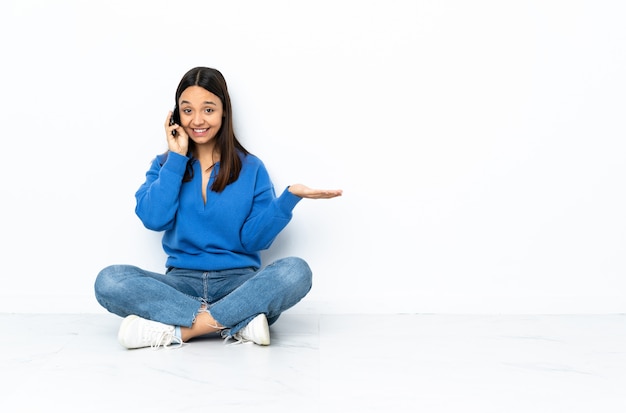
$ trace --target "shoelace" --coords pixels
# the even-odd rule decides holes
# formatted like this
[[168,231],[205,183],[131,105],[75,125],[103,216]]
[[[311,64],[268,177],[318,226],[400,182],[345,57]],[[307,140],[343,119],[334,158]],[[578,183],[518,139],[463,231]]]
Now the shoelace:
[[224,339],[224,343],[226,343],[232,339],[236,341],[232,342],[227,345],[237,345],[245,343],[252,342],[251,340],[246,340],[248,339],[243,338],[239,332],[234,335],[230,335],[229,331],[225,330],[224,329],[221,333],[222,338]]
[[[156,340],[150,346],[153,350],[157,350],[160,346],[167,349],[172,348],[180,348],[183,344],[182,340],[171,333],[163,331],[159,331],[156,336]],[[175,341],[176,346],[172,346]]]

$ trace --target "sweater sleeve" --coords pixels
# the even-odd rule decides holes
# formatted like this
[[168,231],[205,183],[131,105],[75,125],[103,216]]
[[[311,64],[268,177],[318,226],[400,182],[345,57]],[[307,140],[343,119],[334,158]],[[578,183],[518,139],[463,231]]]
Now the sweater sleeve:
[[274,188],[264,167],[258,170],[257,183],[252,210],[241,231],[241,237],[242,245],[249,251],[257,251],[268,249],[278,235],[286,226],[291,221],[293,209],[302,198],[293,194],[286,188],[279,197],[276,197]]
[[165,161],[162,165],[159,157],[155,158],[146,174],[146,180],[135,193],[136,203],[135,212],[146,228],[157,231],[162,231],[172,228],[179,202],[179,194],[188,159],[184,156],[173,152],[169,152]]

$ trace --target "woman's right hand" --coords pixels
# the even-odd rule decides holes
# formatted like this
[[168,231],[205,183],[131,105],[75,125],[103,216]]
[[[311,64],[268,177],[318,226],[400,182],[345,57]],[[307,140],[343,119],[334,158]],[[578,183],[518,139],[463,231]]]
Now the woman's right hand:
[[[174,124],[170,125],[170,120],[173,114],[171,110],[168,114],[165,124],[165,128],[168,146],[168,149],[172,152],[174,152],[184,156],[186,156],[188,151],[188,136],[180,125]],[[174,130],[177,134],[173,135]]]

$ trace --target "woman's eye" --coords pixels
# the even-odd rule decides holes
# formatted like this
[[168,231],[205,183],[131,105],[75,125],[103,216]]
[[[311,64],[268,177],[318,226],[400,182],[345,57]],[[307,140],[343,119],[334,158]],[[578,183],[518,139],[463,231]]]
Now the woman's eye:
[[214,109],[210,108],[208,108],[204,111],[206,111],[206,113],[210,113],[214,112]]

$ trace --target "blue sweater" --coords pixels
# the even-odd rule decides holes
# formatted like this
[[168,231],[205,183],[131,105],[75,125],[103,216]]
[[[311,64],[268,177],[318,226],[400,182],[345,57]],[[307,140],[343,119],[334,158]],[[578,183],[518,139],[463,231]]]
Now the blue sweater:
[[260,267],[260,251],[269,248],[276,237],[292,218],[292,211],[301,198],[292,194],[286,188],[280,197],[276,197],[273,185],[262,161],[253,155],[241,156],[243,166],[238,179],[219,193],[209,190],[219,169],[219,162],[214,166],[207,188],[207,202],[203,201],[201,189],[202,172],[198,161],[193,161],[194,179],[186,183],[182,182],[188,158],[171,151],[163,165],[161,155],[155,158],[146,174],[146,180],[136,192],[136,213],[146,228],[156,231],[164,231],[162,241],[163,249],[167,255],[166,266],[207,271],[249,267]]

